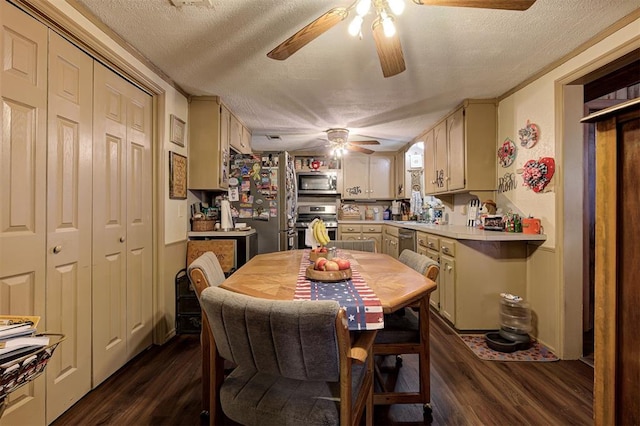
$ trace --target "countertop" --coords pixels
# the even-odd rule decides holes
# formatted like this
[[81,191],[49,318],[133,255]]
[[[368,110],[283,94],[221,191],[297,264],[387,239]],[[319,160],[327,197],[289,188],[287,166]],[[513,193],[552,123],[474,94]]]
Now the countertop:
[[370,224],[381,224],[397,226],[397,227],[419,231],[459,240],[494,241],[538,241],[542,242],[546,240],[547,236],[543,234],[531,234],[504,232],[484,230],[473,227],[469,227],[461,225],[443,225],[431,224],[408,221],[374,220],[339,220],[337,224],[359,224],[363,225]]
[[188,237],[211,237],[215,238],[236,237],[242,237],[251,235],[257,232],[255,229],[252,228],[247,230],[237,230],[225,231],[221,230],[217,231],[192,231],[188,232]]

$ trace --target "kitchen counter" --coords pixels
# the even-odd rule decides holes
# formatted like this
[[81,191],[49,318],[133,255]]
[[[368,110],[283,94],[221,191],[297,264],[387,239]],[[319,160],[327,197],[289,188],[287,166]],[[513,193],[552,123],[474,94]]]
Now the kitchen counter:
[[217,231],[192,231],[188,232],[188,238],[202,238],[211,237],[215,238],[236,237],[243,237],[252,235],[256,233],[255,229],[242,230],[236,229],[237,230],[225,231],[221,230]]
[[546,240],[547,236],[543,234],[531,234],[504,232],[484,230],[473,227],[469,227],[461,225],[439,225],[408,221],[372,220],[339,220],[338,224],[381,224],[419,231],[459,240],[490,241],[538,241],[542,242]]

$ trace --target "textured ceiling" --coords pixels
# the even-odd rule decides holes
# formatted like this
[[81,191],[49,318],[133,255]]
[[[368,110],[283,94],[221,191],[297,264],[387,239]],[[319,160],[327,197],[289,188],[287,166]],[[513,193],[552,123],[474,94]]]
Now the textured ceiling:
[[[282,62],[267,58],[266,53],[308,23],[334,6],[349,6],[352,0],[211,0],[212,7],[173,6],[169,0],[68,0],[71,4],[78,3],[126,40],[187,92],[194,95],[218,95],[253,133],[252,144],[255,150],[294,150],[322,146],[325,129],[345,126],[351,130],[351,139],[378,139],[382,144],[378,150],[395,150],[430,126],[464,99],[500,96],[544,67],[565,55],[613,23],[640,7],[640,0],[539,0],[528,10],[523,12],[419,5],[407,0],[404,14],[395,20],[403,48],[407,70],[393,77],[383,78],[369,26],[372,18],[364,22],[362,40],[348,36],[347,29],[350,19],[343,21]],[[269,141],[264,135],[280,135],[283,140]]]

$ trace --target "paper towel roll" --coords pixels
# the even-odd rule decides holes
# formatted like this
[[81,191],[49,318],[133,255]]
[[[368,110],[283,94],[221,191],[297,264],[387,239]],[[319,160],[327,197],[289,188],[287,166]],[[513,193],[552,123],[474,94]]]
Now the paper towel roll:
[[221,200],[221,229],[226,230],[233,229],[233,220],[231,212],[230,204],[228,200]]

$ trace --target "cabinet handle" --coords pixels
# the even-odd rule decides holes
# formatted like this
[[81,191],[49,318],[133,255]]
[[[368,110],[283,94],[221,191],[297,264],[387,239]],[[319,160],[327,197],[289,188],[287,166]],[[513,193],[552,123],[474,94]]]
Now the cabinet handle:
[[428,246],[429,248],[433,248],[434,246],[434,244],[430,242],[429,241]]
[[446,269],[448,272],[452,270],[453,269],[450,265],[446,265]]
[[119,239],[120,242],[123,243],[125,242],[125,237],[123,236],[122,235]]
[[448,247],[443,247],[442,250],[444,253],[449,253],[449,251]]
[[61,252],[62,250],[62,246],[60,245],[56,246],[52,250],[54,254],[57,254]]

